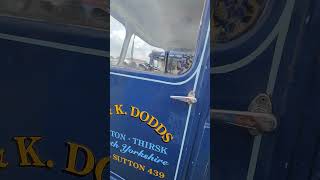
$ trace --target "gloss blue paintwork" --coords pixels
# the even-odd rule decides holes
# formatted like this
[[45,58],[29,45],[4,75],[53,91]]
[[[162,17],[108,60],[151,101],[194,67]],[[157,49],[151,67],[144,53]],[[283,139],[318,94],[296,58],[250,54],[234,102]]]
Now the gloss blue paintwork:
[[[0,104],[1,110],[0,117],[1,121],[0,140],[1,147],[6,150],[5,160],[9,162],[8,168],[0,171],[0,179],[30,179],[65,180],[80,178],[64,172],[66,166],[68,151],[66,141],[82,144],[90,148],[95,155],[97,160],[107,155],[108,143],[106,132],[108,128],[106,120],[108,116],[106,112],[109,92],[106,75],[109,70],[107,61],[105,57],[73,52],[63,49],[48,47],[44,45],[36,45],[29,42],[19,42],[19,38],[33,38],[33,39],[102,50],[109,50],[106,32],[72,26],[45,23],[10,17],[0,16],[0,31],[1,35],[0,42]],[[16,136],[42,136],[43,140],[35,145],[40,157],[43,161],[50,159],[54,161],[54,168],[50,170],[43,168],[19,168],[19,157],[16,144],[12,138]],[[18,36],[17,40],[6,40],[3,34]],[[82,179],[93,179],[93,175],[91,174]],[[83,164],[83,158],[78,162]]]
[[[319,159],[319,121],[314,120],[319,118],[315,112],[319,112],[319,78],[319,65],[318,61],[319,53],[319,2],[310,0],[311,1],[295,1],[290,23],[281,54],[281,60],[274,90],[271,94],[273,107],[273,112],[279,121],[279,126],[275,132],[263,135],[255,169],[250,173],[250,168],[254,141],[254,137],[250,135],[246,129],[225,125],[217,124],[213,126],[212,136],[213,142],[211,153],[213,159],[212,174],[213,179],[236,180],[302,180],[317,179]],[[252,99],[258,94],[268,92],[267,87],[275,51],[281,47],[276,47],[276,38],[254,61],[243,67],[231,72],[211,75],[212,103],[212,108],[236,110],[242,110],[246,111]],[[270,14],[260,29],[255,34],[240,45],[229,49],[215,50],[212,61],[213,66],[218,66],[233,63],[246,56],[256,49],[270,33],[274,27],[285,7],[291,0],[274,1],[269,8]],[[255,175],[251,178],[248,174]]]
[[[209,76],[210,39],[208,39],[208,35],[210,15],[209,11],[210,3],[207,1],[198,40],[194,66],[187,73],[181,76],[168,76],[117,68],[112,68],[110,80],[111,88],[111,105],[116,104],[123,104],[124,108],[132,105],[146,111],[155,116],[174,134],[174,140],[165,145],[162,141],[160,137],[155,134],[153,130],[137,120],[133,120],[127,117],[119,117],[111,118],[111,129],[116,131],[125,133],[130,137],[137,137],[146,140],[150,142],[168,147],[168,156],[161,156],[169,161],[170,165],[166,167],[142,160],[132,155],[124,155],[127,158],[166,173],[166,179],[192,179],[190,174],[205,174],[209,161],[208,143],[209,144],[208,128],[204,128],[205,122],[209,122]],[[131,168],[125,168],[124,165],[116,162],[111,162],[111,171],[125,179],[159,179],[149,175],[145,172],[141,172]],[[198,102],[191,106],[186,103],[171,99],[170,96],[174,95],[185,96],[195,88]],[[116,153],[116,150],[111,149],[111,154]],[[185,137],[184,134],[185,126],[187,127]],[[118,178],[115,174],[110,174],[115,178]],[[190,116],[187,115],[190,107]],[[179,153],[181,153],[181,157],[179,161]],[[200,160],[204,155],[205,159]]]

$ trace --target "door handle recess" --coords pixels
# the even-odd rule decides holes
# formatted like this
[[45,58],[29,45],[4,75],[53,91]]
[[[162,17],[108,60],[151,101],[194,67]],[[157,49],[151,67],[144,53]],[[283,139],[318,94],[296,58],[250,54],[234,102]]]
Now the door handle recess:
[[170,96],[170,98],[176,100],[184,102],[189,104],[189,105],[193,104],[197,102],[197,98],[195,97],[195,93],[192,91],[191,90],[188,94],[188,96]]

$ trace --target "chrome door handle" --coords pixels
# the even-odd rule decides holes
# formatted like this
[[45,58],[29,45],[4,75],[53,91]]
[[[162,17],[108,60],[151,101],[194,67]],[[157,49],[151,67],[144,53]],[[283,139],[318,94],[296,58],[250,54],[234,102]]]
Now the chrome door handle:
[[210,117],[215,121],[233,125],[246,128],[249,130],[250,134],[255,135],[271,132],[276,129],[278,124],[278,120],[272,112],[272,105],[271,98],[266,94],[261,93],[257,95],[249,105],[248,111],[238,111],[218,109],[211,109]]
[[193,104],[197,102],[197,98],[195,97],[195,93],[192,91],[188,93],[188,96],[170,96],[170,98],[176,100],[184,102],[189,104],[189,105]]
[[250,130],[253,130],[259,133],[259,134],[264,133],[271,132],[277,128],[277,119],[273,114],[265,113],[260,113],[244,111],[221,110],[217,109],[211,109],[211,116],[213,120],[220,121],[224,123],[246,128]]

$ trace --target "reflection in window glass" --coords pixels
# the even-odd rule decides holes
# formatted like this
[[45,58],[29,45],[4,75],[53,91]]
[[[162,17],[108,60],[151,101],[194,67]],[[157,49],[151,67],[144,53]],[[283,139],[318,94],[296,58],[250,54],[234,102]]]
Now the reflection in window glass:
[[[127,49],[124,44],[126,36],[126,29],[121,23],[111,16],[110,17],[110,58],[111,66],[116,66],[121,68],[125,68],[148,72],[165,74],[180,75],[185,73],[192,67],[194,51],[186,49],[175,49],[165,50],[159,47],[152,46],[136,35],[134,33],[130,38],[129,44],[127,44]],[[124,55],[120,55],[122,50],[124,51]]]
[[[177,75],[183,74],[191,68],[193,59],[193,52],[187,50],[181,49],[166,51],[160,48],[152,46],[144,41],[139,37],[135,35],[132,35],[130,41],[125,58],[121,63],[120,61],[121,43],[123,43],[125,35],[125,30],[123,26],[118,22],[116,20],[112,20],[111,27],[111,65],[115,66],[119,66],[127,68],[134,69],[142,71],[147,71],[155,73],[164,73],[168,74]],[[113,27],[117,27],[117,31]]]
[[121,50],[125,39],[126,34],[126,30],[124,26],[118,21],[111,16],[110,17],[110,61],[112,66],[114,66],[118,64],[120,59]]
[[57,23],[79,25],[86,26],[103,29],[107,29],[108,27],[107,18],[109,14],[107,10],[108,1],[104,0],[0,0],[0,16],[13,16],[25,18],[31,18],[36,20],[40,20]]
[[169,51],[168,56],[168,62],[166,71],[170,74],[179,74],[177,75],[183,74],[189,70],[191,68],[193,60],[193,51],[181,50],[179,51]]
[[123,66],[124,65],[128,67],[137,69],[145,71],[160,72],[164,72],[165,68],[165,52],[163,49],[152,46],[147,43],[137,36],[133,35],[131,38],[126,56]]

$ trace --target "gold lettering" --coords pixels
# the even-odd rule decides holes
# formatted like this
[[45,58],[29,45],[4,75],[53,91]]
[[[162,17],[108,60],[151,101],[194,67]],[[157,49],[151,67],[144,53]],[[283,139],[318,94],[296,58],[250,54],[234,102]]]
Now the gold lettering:
[[116,114],[119,115],[126,115],[127,113],[122,110],[123,105],[114,105]]
[[167,143],[171,141],[173,139],[173,135],[170,133],[168,133],[163,136],[162,137],[163,142]]
[[[82,176],[86,176],[87,175],[94,169],[95,159],[93,154],[87,147],[83,146],[68,142],[69,148],[68,159],[67,168],[64,170],[74,175]],[[78,153],[79,151],[85,154],[85,163],[84,167],[80,170],[77,170],[76,167],[77,158],[79,153]]]
[[[158,134],[161,136],[165,135],[167,132],[167,130],[165,126],[161,123],[155,130],[157,133]],[[162,129],[162,133],[161,131]]]
[[[148,120],[150,116],[146,111],[143,111],[141,112],[139,117],[141,121],[145,122],[148,121]],[[144,115],[146,115],[145,117],[144,119]]]
[[[38,141],[42,139],[41,137],[29,137],[31,138],[23,137],[15,137],[14,139],[16,140],[18,147],[20,159],[20,166],[28,166],[41,167],[45,167],[46,165],[41,161],[33,147],[34,144]],[[25,143],[27,139],[28,140],[31,141],[28,146],[27,148]],[[28,157],[31,158],[32,164],[29,160]]]
[[108,157],[106,157],[102,159],[97,163],[95,170],[95,179],[98,180],[102,180],[102,173],[103,171],[109,163],[110,162],[110,158]]
[[138,118],[140,113],[140,110],[137,108],[133,106],[131,106],[131,117],[133,117]]
[[[154,128],[158,126],[159,122],[158,121],[155,117],[152,116],[152,117],[148,123],[147,123],[150,127]],[[154,124],[151,123],[155,122],[154,123]]]
[[5,162],[4,157],[5,153],[4,149],[0,149],[0,168],[5,168],[9,165],[7,164],[9,163]]
[[119,156],[115,154],[113,154],[113,160],[115,160],[119,161]]

